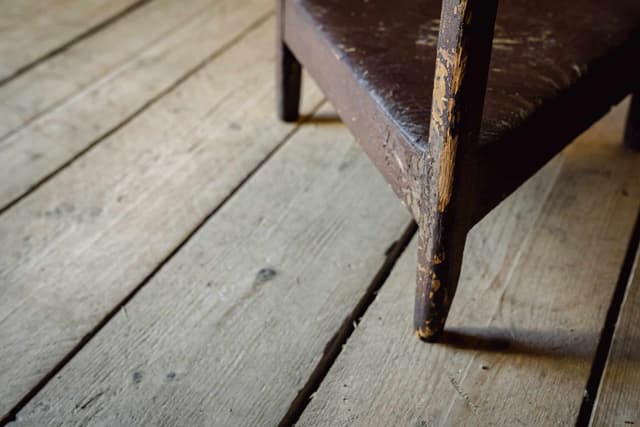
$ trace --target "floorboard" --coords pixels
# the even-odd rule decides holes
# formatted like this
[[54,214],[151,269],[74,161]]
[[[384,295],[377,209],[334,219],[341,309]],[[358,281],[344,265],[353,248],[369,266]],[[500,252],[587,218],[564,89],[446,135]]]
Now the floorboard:
[[[97,75],[92,83],[72,95],[61,89],[39,99],[45,106],[59,99],[61,94],[67,94],[68,98],[0,142],[0,164],[6,165],[0,171],[0,210],[10,205],[77,156],[95,144],[142,111],[231,45],[237,39],[272,13],[273,5],[270,0],[225,0],[217,2],[214,7],[205,7],[208,1],[194,0],[189,11],[190,18],[183,23],[174,9],[179,2],[158,3],[164,10],[154,12],[167,20],[175,14],[174,31],[166,32],[139,52],[112,69],[107,66],[99,67],[103,75],[93,69],[87,70]],[[64,78],[72,86],[84,78],[76,77],[90,67],[81,67],[77,71],[66,70],[74,62],[81,61],[87,48],[99,49],[105,37],[111,44],[106,47],[106,51],[115,51],[117,44],[125,44],[121,31],[110,27],[100,34],[52,61],[57,80]],[[4,107],[33,113],[39,109],[22,108],[21,102],[29,104],[34,102],[33,92],[28,91],[16,96],[21,100],[16,105]],[[30,73],[15,83],[19,87],[38,77],[39,69],[33,69],[34,76]],[[120,23],[127,24],[125,34],[134,25],[140,27],[139,17],[135,15]],[[11,83],[5,90],[16,91]],[[35,86],[34,91],[41,89],[48,93],[48,89]],[[154,25],[156,20],[150,19],[146,24]],[[47,68],[49,61],[41,67]],[[72,77],[67,79],[67,71]],[[146,31],[144,26],[139,31]]]
[[82,39],[0,86],[0,140],[17,131],[52,109],[91,86],[110,76],[129,62],[133,62],[141,53],[162,41],[176,31],[179,26],[187,24],[196,15],[215,5],[216,0],[193,0],[186,4],[168,0],[155,0],[144,4],[99,31]]
[[61,425],[350,425],[587,425],[632,425],[640,423],[638,351],[640,284],[636,251],[640,202],[640,156],[620,144],[627,103],[620,104],[473,229],[468,239],[461,281],[443,344],[419,343],[411,330],[416,261],[415,225],[314,85],[305,75],[301,123],[281,123],[275,114],[275,20],[273,0],[0,0],[0,341],[0,425],[32,426]]
[[639,269],[640,251],[636,255],[632,273],[624,298],[609,353],[607,358],[603,376],[600,385],[591,422],[591,426],[627,426],[640,425],[640,313],[638,309],[640,305],[640,273]]
[[[321,358],[326,346],[365,291],[384,261],[389,244],[400,237],[410,222],[410,217],[341,123],[319,123],[300,130],[186,245],[59,374],[18,416],[19,423],[45,425],[98,423],[106,425],[266,425],[277,425]],[[330,109],[321,112],[331,116]]]
[[624,105],[575,143],[478,225],[468,239],[461,281],[448,324],[445,344],[423,344],[410,334],[413,281],[416,273],[415,242],[408,248],[302,415],[299,425],[382,425],[571,425],[576,422],[598,341],[638,211],[640,198],[640,155],[622,147],[621,136]]
[[[191,232],[212,211],[276,148],[288,137],[295,127],[275,120],[273,40],[276,22],[271,17],[240,40],[235,48],[229,49],[139,116],[84,155],[29,196],[0,216],[0,340],[0,414],[6,414],[92,331],[94,327],[149,275]],[[310,112],[322,99],[314,85],[306,87],[303,111]]]
[[145,2],[145,0],[85,0],[81,1],[61,0],[49,0],[45,2],[34,0],[12,1],[12,6],[0,5],[3,12],[0,16],[0,58],[0,82],[6,81],[42,58],[66,45],[104,23],[109,23],[111,20]]

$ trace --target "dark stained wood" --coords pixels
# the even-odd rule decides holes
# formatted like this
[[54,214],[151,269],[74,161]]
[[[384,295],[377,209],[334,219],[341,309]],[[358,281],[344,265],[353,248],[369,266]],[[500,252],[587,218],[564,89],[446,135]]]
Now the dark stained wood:
[[640,90],[636,90],[633,94],[626,122],[624,138],[625,145],[636,150],[640,150]]
[[[609,61],[616,51],[625,51],[627,64],[637,64],[638,58],[631,54],[638,51],[640,3],[635,0],[578,0],[570,3],[559,0],[505,0],[499,4],[480,140],[481,145],[498,142],[514,129],[531,120],[543,123],[546,117],[533,117],[534,112],[551,107],[557,96],[599,69],[619,73]],[[291,30],[290,25],[305,25],[340,58],[341,66],[346,67],[376,101],[381,109],[391,116],[410,141],[425,149],[427,143],[439,22],[442,0],[416,0],[286,0],[305,21],[287,23],[287,41],[292,48],[295,39],[309,37]],[[599,81],[612,89],[623,85],[629,93],[629,82],[612,79]],[[583,107],[576,102],[573,106],[578,113]],[[300,60],[302,52],[293,49]],[[350,113],[364,119],[356,110]],[[306,39],[296,45],[309,44]]]
[[453,183],[472,181],[476,173],[473,159],[480,127],[497,7],[497,0],[479,2],[471,0],[444,0],[441,13],[433,91],[428,145],[424,156],[421,182],[415,192],[422,192],[421,216],[418,220],[420,231],[414,325],[417,336],[422,339],[432,341],[440,337],[455,291],[461,267],[464,244],[472,205],[468,186],[458,186]]
[[631,92],[640,74],[640,3],[635,0],[582,0],[568,8],[564,1],[509,0],[501,3],[492,26],[495,3],[466,0],[425,1],[345,0],[285,0],[283,40],[333,103],[339,114],[420,225],[420,262],[415,318],[419,337],[437,337],[455,290],[466,231],[585,129]]
[[278,108],[279,116],[283,121],[290,122],[298,121],[299,111],[301,80],[301,65],[283,40],[284,0],[279,0],[278,5],[278,21],[279,33],[277,51],[278,56],[277,61],[277,76]]
[[[332,103],[345,124],[361,143],[362,147],[406,206],[411,208],[413,194],[410,190],[417,175],[416,154],[420,152],[405,137],[402,131],[380,107],[367,89],[361,85],[356,74],[352,73],[349,68],[344,66],[344,57],[335,53],[332,46],[322,37],[318,37],[315,26],[311,25],[305,10],[288,0],[284,2],[284,38],[287,44],[315,81]],[[412,211],[415,218],[419,211]]]
[[611,53],[607,58],[607,67],[590,67],[592,73],[582,77],[575,85],[567,89],[550,102],[547,109],[538,110],[535,115],[522,125],[511,130],[505,138],[497,143],[485,145],[480,147],[476,161],[482,165],[482,172],[477,175],[474,183],[476,192],[473,223],[477,222],[563,148],[609,111],[612,105],[621,101],[631,90],[632,84],[640,73],[640,41],[636,40],[636,44],[626,52],[621,50]]

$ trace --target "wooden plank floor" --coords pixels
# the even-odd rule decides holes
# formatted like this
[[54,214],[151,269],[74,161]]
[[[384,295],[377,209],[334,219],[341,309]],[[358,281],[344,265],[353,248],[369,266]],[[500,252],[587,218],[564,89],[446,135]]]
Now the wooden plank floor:
[[633,277],[626,292],[608,356],[604,374],[597,399],[592,425],[630,425],[637,424],[640,419],[640,324],[640,315],[637,310],[640,303],[640,273],[639,269],[640,252],[637,253],[633,269]]
[[277,121],[274,110],[275,23],[272,0],[117,0],[56,0],[49,2],[0,0],[0,259],[0,425],[258,425],[606,425],[640,425],[640,344],[636,306],[640,298],[637,252],[640,199],[640,156],[620,146],[626,107],[624,102],[550,163],[476,227],[469,236],[462,277],[444,344],[430,345],[417,341],[410,331],[415,267],[415,225],[310,79],[305,80],[302,123],[291,125]]

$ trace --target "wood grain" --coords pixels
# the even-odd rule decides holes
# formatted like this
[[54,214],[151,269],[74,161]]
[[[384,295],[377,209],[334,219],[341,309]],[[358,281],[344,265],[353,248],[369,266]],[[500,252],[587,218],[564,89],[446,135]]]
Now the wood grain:
[[472,230],[468,239],[460,285],[452,309],[443,344],[424,344],[410,335],[411,316],[406,307],[412,302],[416,241],[409,247],[320,387],[300,421],[300,425],[537,425],[573,425],[578,413],[599,336],[626,249],[626,241],[633,227],[640,202],[640,156],[623,149],[621,133],[625,110],[621,108],[583,136]]
[[476,193],[471,183],[478,177],[480,166],[474,159],[481,125],[497,8],[497,0],[488,0],[478,3],[465,0],[443,0],[439,27],[428,142],[426,152],[420,155],[422,165],[414,180],[414,194],[421,194],[418,207],[412,209],[420,228],[414,323],[417,337],[429,341],[439,341],[450,307],[455,295],[460,273],[465,239],[470,226]]
[[[4,414],[48,372],[191,233],[295,127],[275,120],[273,109],[275,102],[273,71],[275,66],[273,47],[275,21],[270,18],[158,102],[12,208],[0,216],[0,381],[0,414]],[[322,100],[317,88],[310,86],[305,91],[302,109],[306,113]]]
[[3,12],[0,16],[0,59],[0,81],[8,78],[29,64],[114,16],[126,10],[141,0],[50,0],[45,3],[37,0],[21,0],[11,2],[14,6],[1,5]]
[[[7,165],[0,170],[0,208],[19,197],[69,160],[147,106],[200,65],[223,50],[227,45],[269,14],[274,7],[270,0],[225,0],[195,16],[189,22],[157,41],[131,60],[104,76],[88,88],[1,142],[0,164]],[[172,13],[172,8],[167,8],[166,13]]]
[[[99,31],[80,40],[68,48],[40,63],[0,87],[0,138],[4,138],[9,133],[13,133],[33,120],[92,86],[114,77],[129,62],[134,62],[142,51],[162,42],[181,25],[185,25],[192,21],[195,14],[201,13],[205,7],[215,8],[215,2],[211,0],[193,0],[187,3],[182,3],[169,0],[155,0],[138,8]],[[16,4],[27,3],[23,7],[28,7],[28,2],[10,2]]]
[[[18,416],[19,424],[56,425],[62,423],[121,425],[277,425],[323,354],[324,348],[354,307],[384,261],[389,244],[400,237],[411,218],[341,124],[321,123],[304,127],[224,206],[132,301],[126,306]],[[320,114],[334,115],[327,107]]]
[[640,251],[636,256],[633,272],[622,305],[598,394],[591,423],[592,426],[631,426],[640,424],[640,325],[640,313],[638,309],[640,305],[640,271],[638,270],[640,257]]

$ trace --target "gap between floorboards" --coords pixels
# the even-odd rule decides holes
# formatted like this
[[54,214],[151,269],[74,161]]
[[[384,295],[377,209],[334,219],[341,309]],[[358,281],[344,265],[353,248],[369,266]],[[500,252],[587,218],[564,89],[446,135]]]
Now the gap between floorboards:
[[68,160],[38,181],[33,184],[24,192],[3,206],[0,206],[0,216],[31,194],[52,178],[70,166],[77,160],[89,152],[99,144],[139,116],[145,111],[174,90],[190,77],[205,67],[212,61],[226,52],[254,30],[273,16],[274,12],[273,10],[265,14],[255,21],[243,31],[206,57],[195,66],[189,70],[171,84],[151,98],[131,114],[123,119],[118,125],[110,129],[87,145],[87,146],[71,157]]
[[140,0],[133,3],[117,13],[111,16],[71,38],[71,39],[30,62],[22,66],[9,75],[1,79],[0,80],[0,86],[1,86],[27,72],[48,59],[56,55],[82,40],[92,35],[129,14],[139,8],[150,2],[152,0]]
[[[323,99],[315,105],[307,116],[301,118],[294,128],[286,134],[282,140],[225,196],[218,205],[214,208],[194,227],[187,233],[186,237],[177,244],[140,283],[105,316],[90,332],[85,335],[71,351],[24,396],[0,421],[0,427],[16,420],[17,415],[37,393],[41,391],[54,376],[64,368],[82,349],[128,302],[132,300],[135,296],[189,241],[242,187],[245,183],[261,169],[295,134],[305,122],[310,121],[326,101]],[[273,14],[271,13],[266,19]]]
[[640,244],[640,212],[639,210],[634,226],[626,251],[622,266],[600,336],[593,361],[590,374],[585,389],[585,393],[576,422],[576,427],[588,426],[593,415],[596,400],[611,346],[624,297],[631,280],[631,275],[635,258]]

